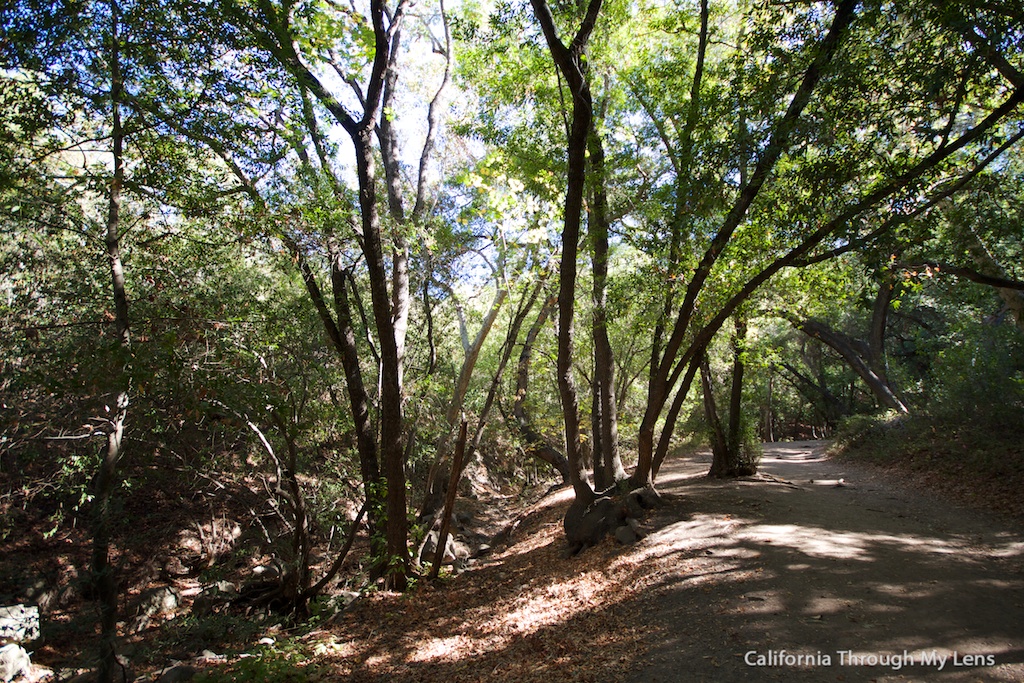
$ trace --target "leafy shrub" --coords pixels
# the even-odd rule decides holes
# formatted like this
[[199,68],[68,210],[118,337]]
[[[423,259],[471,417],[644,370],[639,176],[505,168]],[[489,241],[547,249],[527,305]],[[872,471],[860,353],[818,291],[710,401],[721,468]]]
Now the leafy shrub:
[[286,643],[262,646],[255,655],[243,656],[231,664],[201,672],[194,679],[195,683],[306,683],[320,678],[318,669],[314,666],[299,665],[306,660],[306,655],[297,644]]

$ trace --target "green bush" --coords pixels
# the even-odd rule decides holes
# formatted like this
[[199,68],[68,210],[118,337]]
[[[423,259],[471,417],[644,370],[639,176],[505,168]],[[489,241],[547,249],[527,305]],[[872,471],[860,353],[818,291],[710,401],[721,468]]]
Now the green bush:
[[319,671],[316,667],[302,664],[307,659],[307,655],[300,646],[286,641],[280,644],[261,646],[257,653],[243,656],[235,662],[199,673],[194,679],[195,683],[304,683],[319,679]]

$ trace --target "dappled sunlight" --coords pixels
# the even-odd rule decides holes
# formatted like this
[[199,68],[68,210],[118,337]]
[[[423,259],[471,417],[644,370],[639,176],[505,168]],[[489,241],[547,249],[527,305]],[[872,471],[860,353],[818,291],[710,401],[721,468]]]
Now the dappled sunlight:
[[836,531],[810,526],[784,524],[780,525],[752,525],[735,534],[736,540],[760,543],[768,543],[778,546],[785,546],[813,557],[869,561],[873,559],[872,547],[880,545],[894,546],[909,552],[942,555],[954,555],[961,559],[970,557],[970,548],[962,542],[908,534],[891,534],[850,531]]
[[677,467],[659,472],[656,482],[656,488],[659,490],[665,490],[683,485],[689,482],[702,479],[704,478],[711,463],[701,463],[699,468],[695,467],[685,470]]
[[425,637],[416,641],[408,655],[405,657],[405,661],[411,663],[422,663],[434,661],[456,661],[476,653],[495,648],[500,646],[500,640],[496,638],[484,639],[462,635],[442,637]]
[[[604,680],[614,671],[620,671],[643,653],[642,632],[632,627],[617,627],[625,617],[618,611],[651,585],[641,562],[614,563],[630,553],[610,539],[574,557],[565,557],[561,520],[568,497],[561,491],[562,505],[552,505],[550,500],[531,508],[521,519],[507,546],[446,585],[424,585],[409,595],[382,594],[367,597],[334,633],[350,636],[322,655],[348,680],[474,681],[479,680],[546,681],[552,672],[573,662],[574,668],[605,672],[591,674],[582,680]],[[581,643],[600,649],[581,660]]]
[[654,557],[659,557],[701,549],[714,545],[718,545],[735,529],[752,522],[748,520],[713,514],[695,514],[688,520],[677,522],[651,533],[632,553],[634,560],[645,561]]
[[1013,541],[1009,541],[1004,544],[997,546],[988,553],[992,557],[1004,558],[1019,557],[1024,557],[1024,542]]
[[[574,557],[566,557],[561,518],[573,494],[566,490],[529,509],[514,526],[508,543],[447,585],[426,585],[409,596],[375,595],[346,626],[348,637],[327,659],[350,681],[409,680],[451,683],[482,680],[546,683],[570,665],[582,680],[628,680],[617,674],[644,655],[644,640],[661,631],[636,629],[637,615],[660,614],[674,625],[662,637],[672,661],[704,661],[706,642],[693,636],[710,628],[726,634],[708,671],[751,649],[785,648],[835,653],[840,647],[869,653],[936,648],[1012,653],[1014,635],[987,627],[988,640],[976,645],[958,624],[976,605],[989,611],[1000,604],[991,597],[1021,590],[1021,582],[1002,574],[986,574],[994,539],[981,540],[970,532],[921,521],[874,498],[862,513],[853,495],[867,489],[805,485],[813,477],[733,481],[710,480],[696,475],[692,463],[680,469],[663,505],[641,522],[647,537],[628,547],[608,539]],[[994,540],[1003,563],[1021,555],[1024,545],[1012,534]],[[978,573],[955,579],[964,570]],[[577,667],[591,667],[585,676]]]
[[826,558],[866,560],[870,558],[865,548],[867,541],[862,534],[834,532],[816,528],[791,525],[756,525],[747,528],[735,534],[735,539],[763,543],[770,543],[780,546],[788,546],[813,557]]

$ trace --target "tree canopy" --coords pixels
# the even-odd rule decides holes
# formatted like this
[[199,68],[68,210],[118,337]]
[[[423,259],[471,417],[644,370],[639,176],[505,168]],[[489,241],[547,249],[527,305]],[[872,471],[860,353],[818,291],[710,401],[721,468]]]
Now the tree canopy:
[[[3,456],[77,494],[60,503],[68,518],[98,507],[102,495],[131,498],[118,484],[178,459],[198,476],[229,469],[232,456],[266,470],[288,527],[288,582],[274,595],[302,616],[324,583],[309,573],[310,544],[331,525],[330,492],[365,506],[372,542],[371,576],[400,591],[419,573],[419,536],[440,520],[444,496],[466,471],[469,480],[516,479],[535,466],[573,486],[577,504],[564,529],[574,549],[587,545],[588,516],[601,499],[639,492],[655,501],[659,467],[686,440],[714,445],[713,474],[731,476],[755,468],[759,442],[830,433],[849,416],[885,411],[1014,421],[1024,410],[1024,275],[1021,221],[1024,180],[1024,17],[1019,2],[805,2],[592,0],[588,3],[277,0],[16,2],[0,15],[0,167]],[[96,522],[97,545],[124,542],[118,535],[107,518]],[[105,461],[93,439],[107,436]]]

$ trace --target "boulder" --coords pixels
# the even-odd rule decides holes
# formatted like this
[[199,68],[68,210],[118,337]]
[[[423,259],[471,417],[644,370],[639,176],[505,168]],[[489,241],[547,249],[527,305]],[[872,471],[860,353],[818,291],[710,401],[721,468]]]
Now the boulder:
[[0,643],[29,643],[38,639],[40,635],[40,623],[39,610],[38,606],[18,605],[0,607]]
[[[464,543],[455,539],[453,535],[449,534],[446,542],[442,560],[442,565],[450,565],[457,571],[464,569],[471,555],[470,548]],[[419,557],[421,564],[425,565],[432,564],[440,535],[439,531],[431,531],[426,536],[420,550]]]
[[135,611],[135,615],[129,628],[131,633],[138,633],[148,628],[152,622],[153,618],[162,614],[173,613],[180,604],[181,596],[172,586],[163,586],[144,591],[139,597]]
[[26,676],[30,673],[31,667],[31,662],[28,652],[18,644],[11,643],[0,647],[0,681],[7,683],[22,675]]

